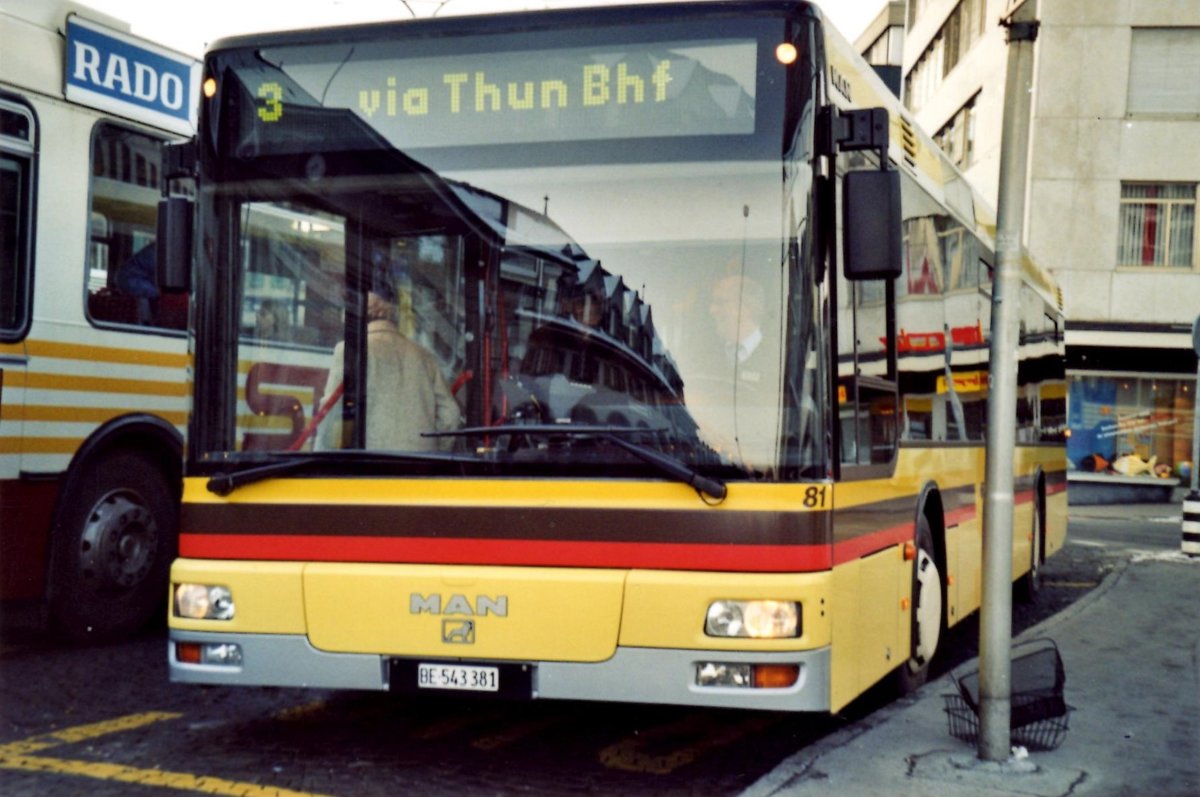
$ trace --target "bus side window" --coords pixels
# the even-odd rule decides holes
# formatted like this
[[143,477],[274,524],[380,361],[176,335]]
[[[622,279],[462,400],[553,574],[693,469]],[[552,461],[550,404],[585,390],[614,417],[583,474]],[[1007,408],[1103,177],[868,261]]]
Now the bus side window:
[[842,381],[838,388],[841,423],[841,463],[848,466],[883,465],[890,463],[895,455],[898,436],[898,420],[895,388],[886,380],[861,376]]
[[33,117],[21,106],[0,103],[0,340],[19,335],[24,331],[29,314],[29,295],[32,243],[29,238],[32,227],[29,221],[32,213]]
[[160,296],[155,281],[155,241],[158,200],[160,196],[160,155],[162,140],[109,122],[99,122],[93,132],[91,173],[90,244],[88,250],[88,314],[94,322],[176,329],[185,329],[187,318],[187,297],[183,295]]

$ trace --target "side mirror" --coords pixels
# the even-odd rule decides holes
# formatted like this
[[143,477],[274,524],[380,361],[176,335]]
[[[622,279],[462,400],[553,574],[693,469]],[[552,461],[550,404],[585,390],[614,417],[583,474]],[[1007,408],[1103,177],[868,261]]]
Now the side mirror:
[[184,197],[170,197],[159,201],[158,208],[156,250],[156,276],[159,289],[164,293],[185,293],[189,291],[191,270],[194,202]]
[[843,183],[843,273],[848,281],[887,280],[898,278],[902,272],[900,174],[896,170],[878,171],[853,171],[845,175]]

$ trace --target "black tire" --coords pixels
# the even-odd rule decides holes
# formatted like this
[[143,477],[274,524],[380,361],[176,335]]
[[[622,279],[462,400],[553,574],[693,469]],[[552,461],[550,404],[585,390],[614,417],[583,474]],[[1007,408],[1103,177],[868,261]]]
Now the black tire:
[[1030,567],[1028,571],[1018,579],[1015,585],[1015,596],[1021,603],[1032,603],[1036,600],[1042,589],[1042,576],[1044,523],[1042,505],[1040,498],[1035,500],[1031,533],[1032,540],[1031,544]]
[[177,548],[177,507],[165,473],[149,458],[133,451],[117,450],[98,457],[74,482],[73,494],[62,496],[59,522],[55,526],[52,542],[48,592],[50,616],[55,628],[76,642],[105,642],[131,635],[146,626],[167,604],[169,570]]
[[936,657],[945,629],[945,588],[943,578],[938,569],[932,533],[927,517],[923,514],[918,517],[915,539],[917,550],[913,569],[911,646],[908,657],[895,671],[896,690],[902,695],[911,693],[927,682],[932,661]]

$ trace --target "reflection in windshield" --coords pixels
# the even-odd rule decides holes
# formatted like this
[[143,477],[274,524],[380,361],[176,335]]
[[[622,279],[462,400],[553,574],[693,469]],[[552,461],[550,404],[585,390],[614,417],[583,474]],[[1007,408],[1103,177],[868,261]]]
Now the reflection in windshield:
[[[804,376],[812,355],[787,353],[784,329],[797,318],[784,300],[799,277],[779,230],[803,225],[806,201],[781,195],[779,160],[726,161],[707,153],[703,160],[591,164],[584,148],[570,164],[456,168],[447,153],[406,151],[387,137],[400,134],[355,107],[323,105],[305,87],[315,73],[301,65],[287,67],[234,51],[223,105],[245,121],[226,146],[220,193],[233,197],[239,283],[239,409],[231,446],[238,451],[451,451],[566,466],[626,466],[636,460],[620,446],[544,430],[569,425],[644,430],[635,442],[696,468],[726,467],[729,473],[773,478],[787,457],[797,457],[789,426],[817,382]],[[692,89],[728,108],[739,132],[754,118],[753,47],[742,41],[729,46],[693,46],[686,56],[710,59],[704,69],[685,69],[685,58],[674,61],[672,75],[693,75]],[[518,425],[531,426],[531,435],[509,435],[503,445],[446,431]]]

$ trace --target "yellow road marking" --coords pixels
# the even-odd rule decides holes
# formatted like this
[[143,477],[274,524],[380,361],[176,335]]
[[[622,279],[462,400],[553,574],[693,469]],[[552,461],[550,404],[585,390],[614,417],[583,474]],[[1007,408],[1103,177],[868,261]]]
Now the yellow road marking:
[[231,797],[323,797],[314,793],[228,780],[220,778],[152,769],[144,769],[99,762],[68,760],[35,756],[0,757],[0,768],[92,778],[96,779]]
[[141,768],[101,762],[63,759],[30,754],[59,746],[87,741],[115,733],[141,728],[160,722],[178,719],[182,714],[165,712],[148,712],[60,730],[0,746],[0,769],[64,775],[232,797],[323,797],[323,795],[193,774]]
[[0,746],[0,758],[23,755],[67,744],[73,744],[111,734],[135,729],[159,722],[177,719],[183,715],[175,713],[159,712],[141,713],[87,725],[78,726],[37,736],[24,740]]

